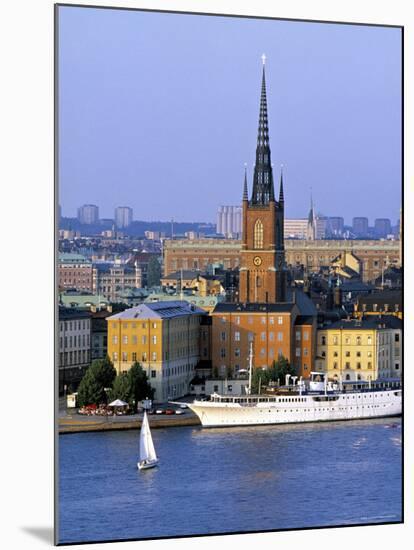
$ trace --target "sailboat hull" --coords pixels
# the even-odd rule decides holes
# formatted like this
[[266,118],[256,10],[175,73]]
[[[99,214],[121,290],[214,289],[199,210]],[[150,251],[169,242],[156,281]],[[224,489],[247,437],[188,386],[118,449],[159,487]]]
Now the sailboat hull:
[[137,464],[138,469],[140,470],[144,470],[153,468],[157,466],[159,461],[158,459],[154,459],[156,460],[151,460],[139,461]]

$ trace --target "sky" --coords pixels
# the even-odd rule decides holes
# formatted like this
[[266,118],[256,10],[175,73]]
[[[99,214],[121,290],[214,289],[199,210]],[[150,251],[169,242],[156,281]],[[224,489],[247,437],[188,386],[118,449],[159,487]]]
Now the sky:
[[215,222],[218,206],[240,204],[246,163],[250,194],[256,147],[262,65],[261,55],[265,52],[270,144],[276,183],[283,163],[286,218],[308,217],[311,189],[317,213],[344,217],[349,224],[354,216],[368,216],[371,226],[376,217],[389,217],[395,224],[401,207],[401,32],[396,28],[332,24],[72,7],[59,7],[59,82],[58,93],[59,131],[59,200],[63,216],[76,216],[78,206],[88,203],[99,205],[101,218],[113,218],[115,206],[132,206],[135,219]]

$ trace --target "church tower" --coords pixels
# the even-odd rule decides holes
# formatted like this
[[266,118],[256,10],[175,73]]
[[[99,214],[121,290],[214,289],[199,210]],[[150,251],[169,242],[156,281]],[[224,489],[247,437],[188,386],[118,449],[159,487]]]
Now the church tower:
[[286,300],[286,275],[283,228],[284,218],[283,171],[280,180],[279,201],[275,199],[273,176],[269,138],[265,72],[265,56],[262,55],[263,67],[258,134],[251,200],[248,199],[247,174],[245,173],[243,196],[243,233],[240,266],[239,301],[247,303],[269,303],[282,302]]
[[311,192],[310,209],[308,219],[306,235],[306,239],[308,240],[312,240],[312,241],[316,240],[316,219],[313,202],[312,194]]

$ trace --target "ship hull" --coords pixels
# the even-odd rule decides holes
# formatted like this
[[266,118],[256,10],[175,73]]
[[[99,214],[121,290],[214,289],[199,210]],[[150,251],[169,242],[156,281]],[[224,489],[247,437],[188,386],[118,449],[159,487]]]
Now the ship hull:
[[187,406],[197,414],[203,427],[219,427],[298,423],[349,420],[397,416],[401,415],[401,390],[366,392],[323,396],[325,395],[310,395],[290,397],[278,397],[272,402],[259,402],[253,405],[230,402],[195,401]]

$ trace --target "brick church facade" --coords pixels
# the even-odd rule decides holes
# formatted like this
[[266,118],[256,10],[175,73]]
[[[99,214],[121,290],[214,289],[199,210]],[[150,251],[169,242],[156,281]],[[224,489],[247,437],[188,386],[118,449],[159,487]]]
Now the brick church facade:
[[212,313],[212,367],[222,375],[230,375],[246,368],[249,344],[253,343],[253,364],[255,368],[268,368],[278,357],[285,356],[301,376],[308,377],[315,358],[316,309],[308,296],[298,289],[288,288],[283,229],[284,221],[284,204],[283,173],[280,178],[278,201],[275,196],[269,137],[265,71],[263,64],[258,133],[252,191],[249,199],[247,176],[245,171],[243,194],[243,233],[240,257],[240,274],[239,291],[237,303],[219,303]]

